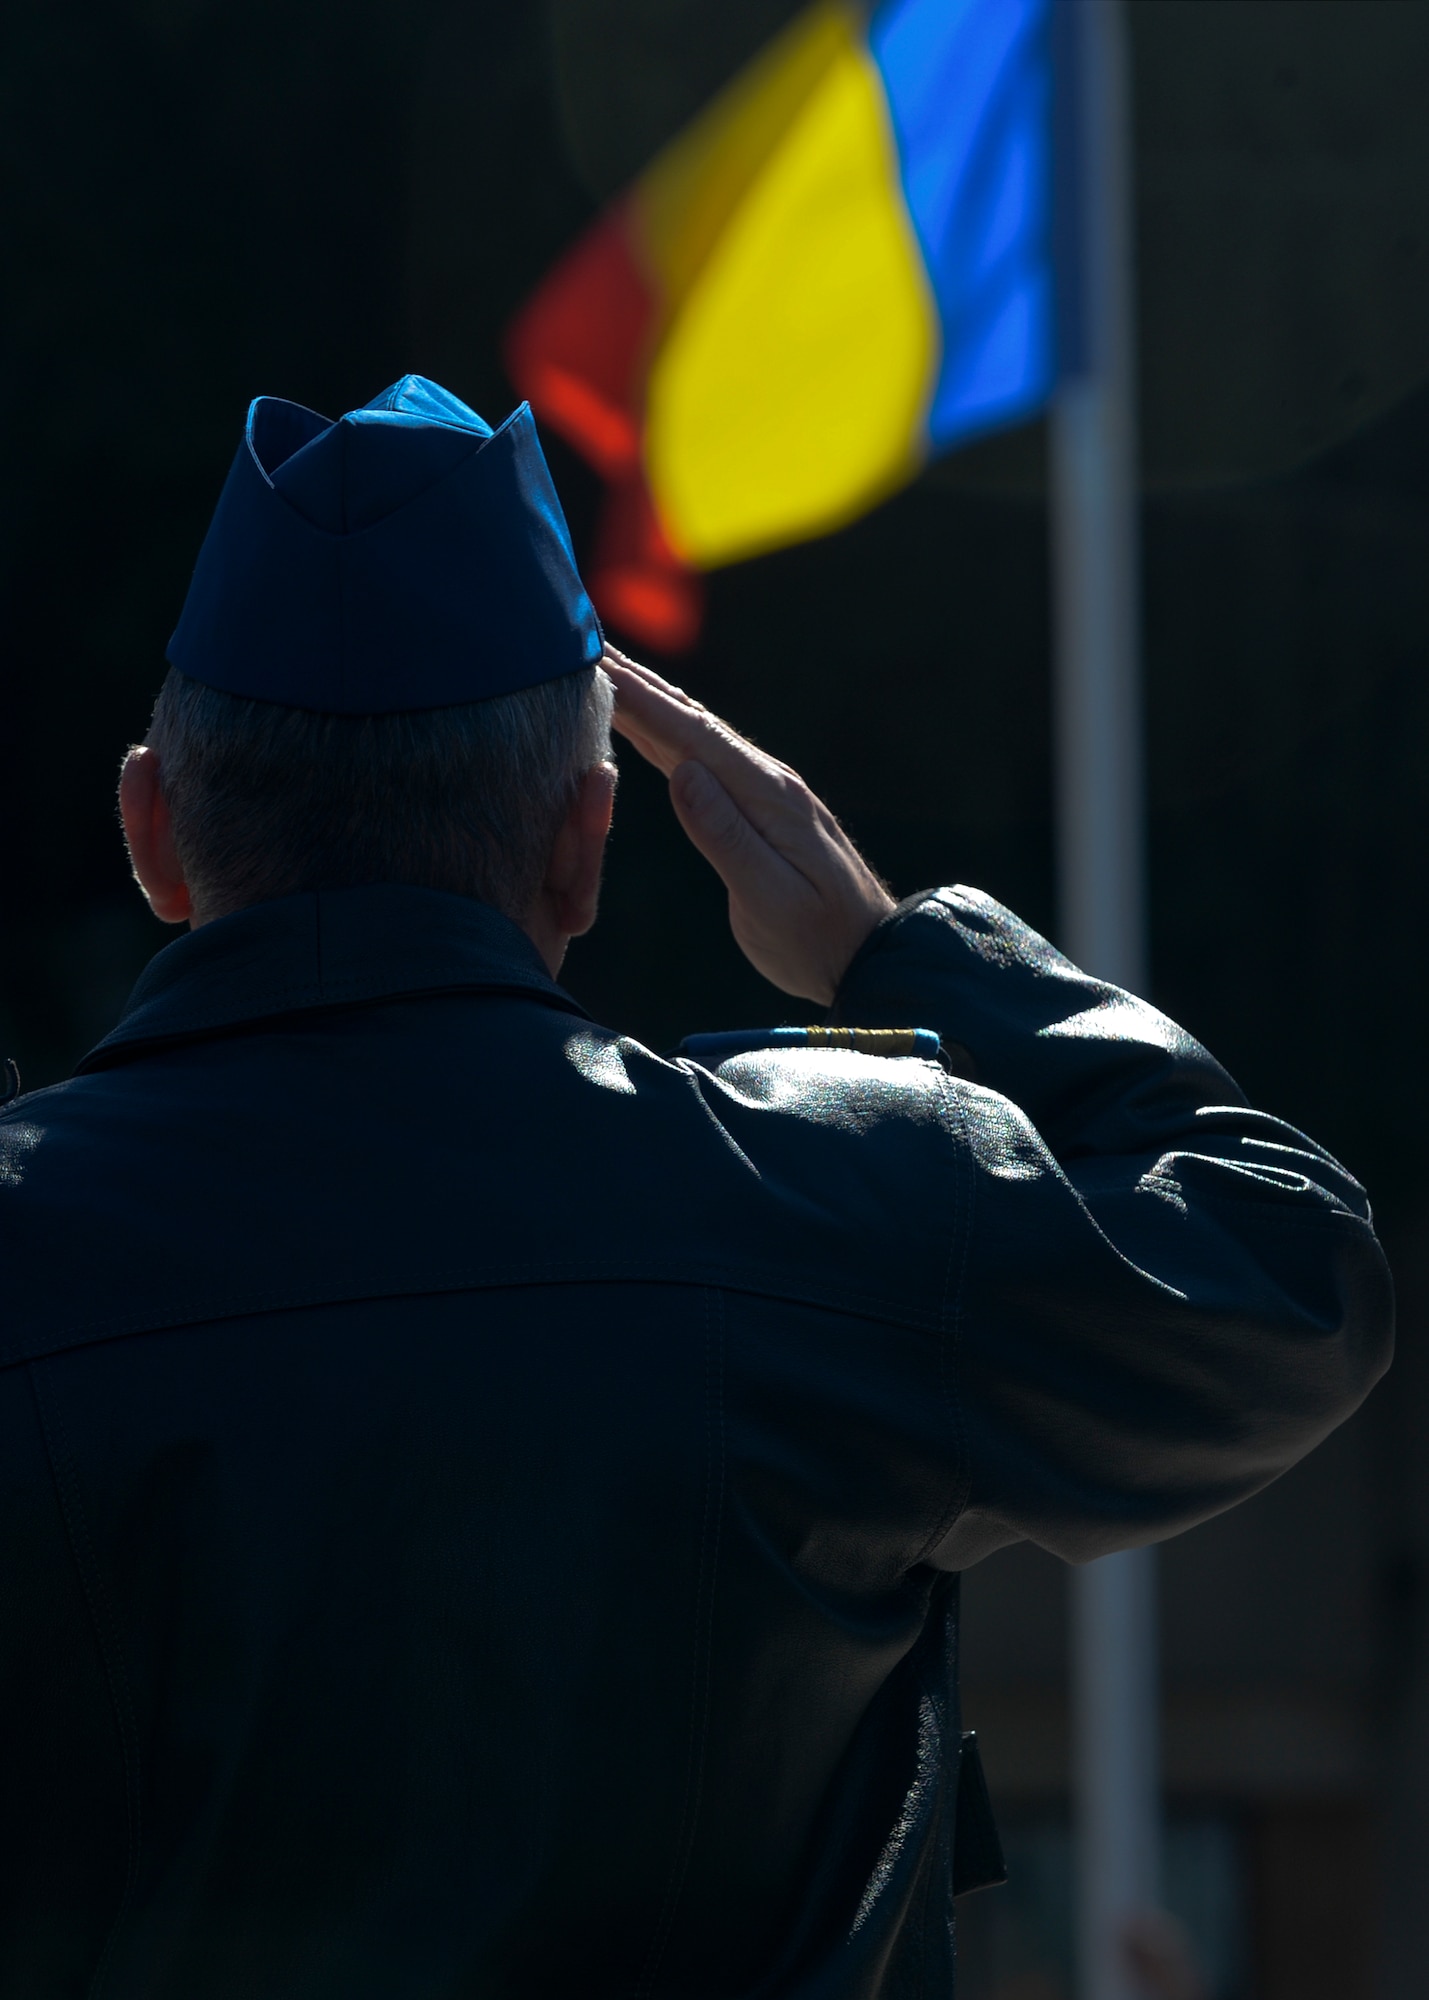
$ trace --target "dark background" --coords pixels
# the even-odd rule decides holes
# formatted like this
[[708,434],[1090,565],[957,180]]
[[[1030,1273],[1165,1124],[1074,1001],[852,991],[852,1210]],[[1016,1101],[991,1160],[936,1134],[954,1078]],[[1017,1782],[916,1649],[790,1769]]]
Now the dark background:
[[[1366,1938],[1375,1878],[1390,1882],[1384,1994],[1419,1991],[1429,1831],[1429,1497],[1420,1442],[1429,1413],[1421,1337],[1426,1166],[1424,799],[1429,727],[1429,9],[1419,0],[1130,0],[1136,110],[1152,997],[1209,1043],[1252,1096],[1336,1149],[1369,1186],[1404,1290],[1404,1359],[1333,1459],[1167,1553],[1168,1674],[1195,1677],[1206,1631],[1247,1630],[1270,1582],[1305,1658],[1246,1665],[1228,1639],[1205,1685],[1310,1686],[1326,1618],[1353,1622],[1328,1648],[1368,1733],[1357,1780],[1307,1810],[1370,1814],[1389,1860],[1295,1833],[1322,1872],[1256,1863],[1325,1908],[1353,1875]],[[195,552],[254,393],[278,394],[339,415],[409,369],[432,374],[494,420],[511,406],[498,346],[506,316],[600,204],[794,8],[787,0],[464,0],[53,0],[7,11],[0,128],[12,197],[3,205],[3,780],[0,808],[0,1041],[31,1085],[55,1079],[112,1023],[133,976],[164,937],[128,880],[111,800],[123,747],[142,735]],[[678,677],[807,775],[899,891],[954,878],[984,886],[1052,935],[1048,555],[1040,426],[955,456],[848,532],[712,576],[706,633]],[[748,971],[726,933],[718,885],[677,836],[659,782],[627,755],[601,926],[571,951],[567,982],[599,1015],[663,1048],[691,1029],[786,1018],[788,1003]],[[1029,1569],[1012,1612],[988,1585],[986,1681],[1056,1680],[1060,1597]],[[598,496],[582,466],[552,443],[549,454],[581,548]],[[1313,1964],[1275,1982],[1261,1958],[1260,1992],[1311,2000]]]

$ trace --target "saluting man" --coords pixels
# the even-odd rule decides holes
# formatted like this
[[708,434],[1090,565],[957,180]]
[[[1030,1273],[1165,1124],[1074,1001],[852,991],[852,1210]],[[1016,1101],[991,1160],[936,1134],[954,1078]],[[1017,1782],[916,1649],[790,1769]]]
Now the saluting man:
[[[1255,1109],[1198,1043],[1139,999],[1086,977],[995,901],[964,888],[892,899],[803,781],[655,675],[605,648],[526,407],[494,431],[437,385],[412,376],[340,421],[258,399],[197,566],[147,740],[126,759],[120,803],[135,874],[158,915],[188,929],[146,969],[119,1023],[63,1085],[14,1099],[0,1117],[0,1589],[5,1738],[0,1807],[0,1993],[135,2000],[857,2000],[951,1993],[953,1889],[989,1871],[955,1699],[957,1573],[1020,1538],[1078,1562],[1176,1533],[1259,1491],[1354,1410],[1389,1360],[1391,1293],[1361,1188],[1307,1137]],[[592,925],[614,792],[614,727],[667,775],[677,820],[725,881],[735,938],[773,985],[827,1013],[823,1033],[716,1040],[664,1058],[592,1020],[557,981],[568,940]]]

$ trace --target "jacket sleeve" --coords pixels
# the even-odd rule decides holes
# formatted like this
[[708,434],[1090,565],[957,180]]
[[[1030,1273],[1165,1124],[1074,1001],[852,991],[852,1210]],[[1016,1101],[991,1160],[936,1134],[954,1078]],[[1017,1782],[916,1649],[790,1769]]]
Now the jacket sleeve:
[[971,1186],[951,1366],[965,1471],[961,1506],[931,1560],[958,1569],[1021,1537],[1075,1562],[1172,1535],[1248,1497],[1291,1466],[1358,1406],[1390,1361],[1393,1333],[1392,1288],[1362,1188],[1332,1157],[1294,1128],[1250,1108],[1230,1078],[1196,1041],[1146,1003],[1086,976],[994,900],[961,886],[911,898],[883,923],[848,970],[830,1019],[843,1025],[935,1027],[967,1077],[949,1081],[970,1164]]

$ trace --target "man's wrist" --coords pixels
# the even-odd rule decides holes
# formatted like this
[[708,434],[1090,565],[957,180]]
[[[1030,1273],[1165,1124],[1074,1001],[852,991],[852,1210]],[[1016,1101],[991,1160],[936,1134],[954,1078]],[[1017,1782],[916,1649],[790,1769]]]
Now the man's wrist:
[[920,907],[939,892],[936,888],[921,890],[896,902],[891,899],[887,910],[877,920],[851,957],[839,981],[829,1009],[830,1024],[844,1024],[844,1005],[856,984],[860,971],[871,957],[889,941],[893,929],[901,919]]

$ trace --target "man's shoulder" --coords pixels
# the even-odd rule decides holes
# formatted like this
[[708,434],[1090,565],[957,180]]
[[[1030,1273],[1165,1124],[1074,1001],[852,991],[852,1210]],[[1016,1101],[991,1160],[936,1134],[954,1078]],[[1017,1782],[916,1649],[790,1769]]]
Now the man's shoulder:
[[[533,1064],[528,1074],[533,1100],[548,1095],[552,1113],[563,1120],[596,1120],[608,1128],[608,1142],[638,1157],[668,1147],[667,1159],[706,1157],[715,1177],[735,1172],[737,1158],[798,1173],[854,1196],[847,1169],[855,1157],[871,1172],[877,1164],[891,1184],[926,1171],[925,1147],[941,1152],[960,1126],[956,1082],[933,1059],[869,1053],[847,1042],[782,1043],[751,1033],[691,1037],[676,1050],[659,1055],[632,1038],[590,1023],[563,1030],[559,1080],[550,1065]],[[737,1041],[733,1054],[717,1045]]]
[[12,1356],[144,1329],[351,1299],[504,1286],[632,1280],[732,1287],[925,1325],[938,1323],[949,1243],[962,1209],[954,1088],[934,1063],[829,1047],[751,1049],[711,1069],[551,1009],[494,999],[475,1009],[441,1000],[176,1048],[84,1077],[14,1108],[0,1124],[0,1251],[6,1269]]
[[947,1130],[951,1109],[949,1081],[935,1062],[863,1053],[855,1048],[819,1046],[767,1047],[743,1051],[706,1071],[698,1062],[686,1062],[706,1100],[736,1119],[749,1113],[808,1127],[812,1133],[853,1132],[865,1137],[876,1126],[928,1125]]

